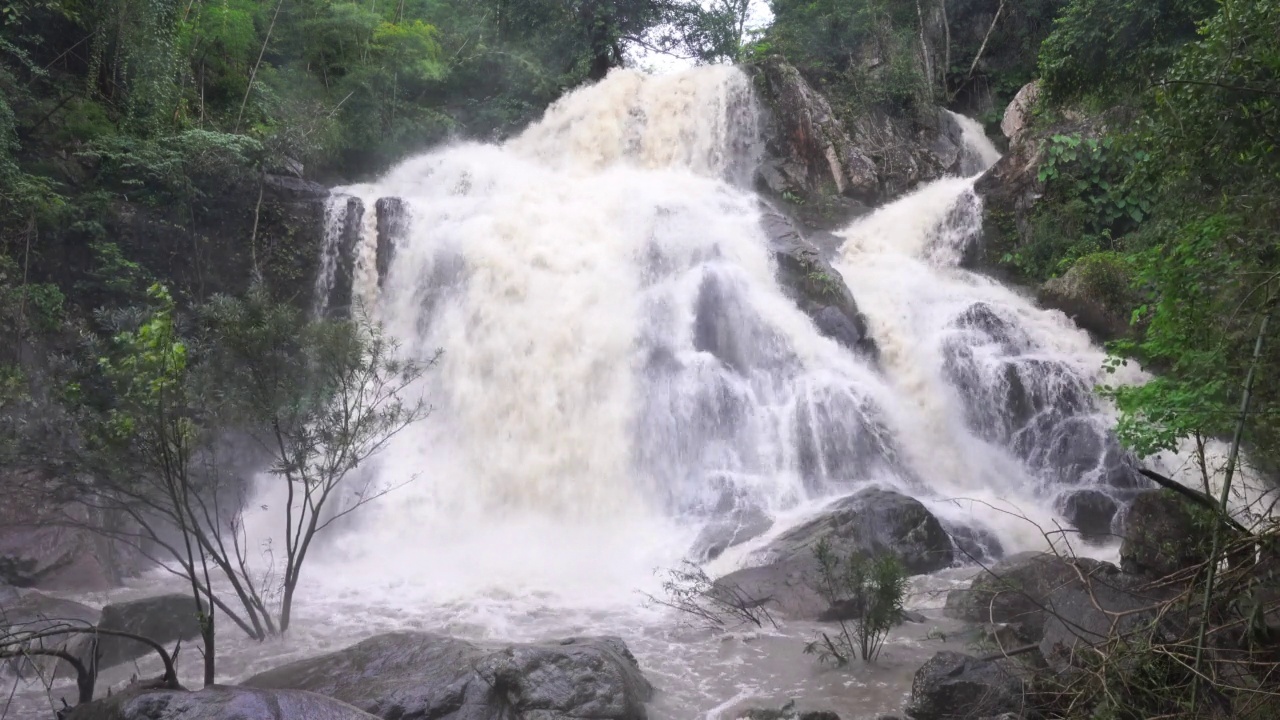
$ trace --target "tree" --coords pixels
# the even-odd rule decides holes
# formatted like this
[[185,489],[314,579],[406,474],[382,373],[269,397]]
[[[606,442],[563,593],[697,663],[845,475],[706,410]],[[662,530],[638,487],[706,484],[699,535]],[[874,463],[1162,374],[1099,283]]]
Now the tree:
[[865,662],[875,662],[890,630],[902,622],[908,574],[897,557],[891,553],[872,557],[853,555],[844,559],[837,556],[825,539],[813,548],[818,563],[821,580],[819,587],[837,618],[840,630],[834,639],[826,633],[806,646],[805,653],[817,655],[821,661],[832,661],[838,666],[846,666],[855,653]]
[[[177,329],[175,304],[161,285],[150,289],[152,303],[135,329],[118,332],[99,361],[98,386],[75,393],[90,451],[79,493],[82,503],[123,514],[132,520],[132,529],[110,533],[128,541],[188,581],[201,613],[206,683],[214,682],[215,608],[251,637],[261,639],[287,631],[301,571],[316,536],[338,519],[392,490],[368,473],[349,483],[348,478],[399,432],[429,412],[422,400],[402,400],[430,364],[398,359],[396,345],[362,315],[352,320],[308,320],[299,310],[273,303],[261,288],[243,300],[217,298],[200,311],[198,330],[183,338]],[[278,509],[286,553],[281,574],[254,567],[242,518],[253,473],[264,465],[286,488],[287,503]],[[229,598],[213,592],[213,577],[223,577],[230,587]],[[260,450],[245,462],[245,437]]]

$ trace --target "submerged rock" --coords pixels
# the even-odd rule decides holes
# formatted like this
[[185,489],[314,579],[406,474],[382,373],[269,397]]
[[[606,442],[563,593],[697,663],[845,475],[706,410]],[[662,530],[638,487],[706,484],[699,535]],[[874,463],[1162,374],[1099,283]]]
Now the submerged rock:
[[645,704],[653,692],[623,640],[610,637],[569,639],[557,642],[486,647],[436,634],[404,632],[377,636],[335,653],[298,662],[254,676],[244,683],[248,687],[302,689],[335,698],[388,720],[506,720],[514,716],[542,720],[645,720]]
[[293,690],[266,690],[237,687],[211,686],[195,692],[180,690],[130,690],[105,699],[77,707],[65,716],[66,720],[374,720],[374,716],[342,702],[310,692]]
[[870,488],[830,504],[818,517],[780,535],[763,552],[765,565],[736,571],[718,580],[719,584],[736,587],[747,596],[768,603],[768,607],[783,616],[801,620],[819,620],[833,609],[821,592],[820,567],[814,555],[814,547],[825,539],[838,557],[895,554],[911,574],[932,572],[950,566],[955,558],[951,539],[938,520],[920,502],[899,493],[878,488]]
[[911,699],[905,713],[915,720],[969,720],[1020,711],[1024,703],[1024,680],[1016,665],[1008,660],[990,661],[959,653],[943,651],[937,654],[917,671],[912,684]]

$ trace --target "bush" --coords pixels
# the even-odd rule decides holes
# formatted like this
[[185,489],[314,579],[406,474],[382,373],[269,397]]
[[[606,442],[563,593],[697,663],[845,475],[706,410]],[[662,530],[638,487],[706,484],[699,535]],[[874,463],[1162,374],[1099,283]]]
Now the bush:
[[838,666],[847,665],[855,653],[865,662],[875,662],[890,630],[902,621],[904,613],[903,602],[907,587],[907,572],[899,559],[891,553],[872,558],[856,555],[841,559],[835,555],[826,540],[815,545],[814,552],[820,566],[821,577],[820,588],[838,620],[840,630],[834,639],[826,633],[805,647],[806,654],[817,655],[821,662],[832,661]]

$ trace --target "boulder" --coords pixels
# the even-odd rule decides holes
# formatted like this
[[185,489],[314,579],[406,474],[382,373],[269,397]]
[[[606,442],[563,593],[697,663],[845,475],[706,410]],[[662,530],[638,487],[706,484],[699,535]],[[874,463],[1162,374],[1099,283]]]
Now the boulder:
[[1114,253],[1097,253],[1080,258],[1066,273],[1043,284],[1037,294],[1037,301],[1043,307],[1059,310],[1070,318],[1080,327],[1104,342],[1130,335],[1130,315],[1134,302],[1130,285],[1132,276],[1123,260]]
[[111,540],[108,536],[115,529],[105,513],[74,503],[65,503],[58,500],[59,489],[56,482],[29,478],[0,478],[0,582],[19,587],[58,591],[98,591],[117,586],[123,578],[136,572],[141,566],[139,554],[124,543]]
[[1029,643],[1038,642],[1043,636],[1051,595],[1060,588],[1077,585],[1082,574],[1086,577],[1101,570],[1106,564],[1087,558],[1069,559],[1049,553],[1026,552],[1011,556],[975,578],[968,589],[953,590],[948,595],[944,612],[948,616],[974,623],[1009,623],[1020,640]]
[[[190,595],[174,594],[106,605],[103,609],[97,628],[140,635],[170,648],[178,640],[190,640],[200,637],[200,628],[195,602]],[[152,648],[133,640],[110,636],[98,636],[99,667],[104,668],[128,662],[155,652]],[[82,646],[89,639],[86,635],[80,642]]]
[[1016,142],[1019,138],[1028,128],[1033,116],[1033,110],[1040,97],[1040,86],[1038,81],[1029,83],[1021,88],[1013,100],[1007,107],[1001,123],[1001,131],[1012,142]]
[[944,651],[937,654],[918,670],[913,680],[910,700],[905,713],[915,720],[973,720],[1008,712],[1017,713],[1022,709],[1024,702],[1024,681],[1015,664],[1007,660],[989,661],[954,652]]
[[1119,504],[1110,494],[1098,489],[1085,489],[1067,492],[1058,499],[1058,509],[1066,521],[1077,529],[1085,541],[1096,542],[1105,542],[1114,536],[1112,530],[1114,519],[1119,510]]
[[943,520],[942,525],[951,538],[955,549],[955,556],[957,561],[964,564],[976,563],[987,564],[995,562],[1004,557],[1004,548],[997,536],[988,528],[980,525],[966,524]]
[[832,503],[817,517],[780,535],[765,548],[761,555],[762,565],[730,573],[717,581],[721,585],[734,587],[747,596],[767,603],[782,616],[802,620],[818,620],[831,611],[831,604],[821,592],[820,567],[814,555],[814,547],[824,539],[839,558],[854,555],[873,556],[891,553],[898,556],[909,573],[922,574],[950,567],[955,557],[951,539],[938,520],[918,501],[895,492],[878,488],[869,488]]
[[623,641],[610,637],[569,639],[556,642],[487,647],[435,634],[404,632],[378,636],[331,654],[290,664],[252,677],[243,684],[255,688],[308,690],[346,702],[387,720],[505,720],[514,716],[542,720],[644,720],[652,689]]
[[1155,606],[1165,596],[1143,591],[1134,578],[1122,575],[1116,567],[1103,562],[1096,573],[1091,574],[1087,585],[1079,582],[1054,590],[1047,603],[1046,619],[1039,651],[1051,668],[1061,670],[1079,662],[1081,649],[1100,644],[1115,635],[1127,635],[1131,642],[1141,644],[1144,636],[1150,636],[1158,631]]
[[780,284],[814,322],[820,332],[854,351],[875,355],[876,347],[869,333],[867,324],[841,274],[833,267],[819,248],[804,237],[794,223],[782,213],[766,207],[762,215],[761,223],[769,239],[769,246],[777,265],[777,276]]
[[75,708],[65,715],[65,720],[374,720],[374,716],[342,702],[310,692],[293,690],[267,690],[236,687],[211,686],[195,692],[180,690],[131,690]]
[[[38,633],[59,628],[91,628],[97,621],[100,614],[97,610],[73,601],[51,597],[37,592],[20,593],[15,590],[5,591],[4,586],[0,586],[0,637],[12,634]],[[62,635],[35,641],[38,648],[65,649],[74,647],[79,636],[73,635]],[[32,664],[22,659],[12,658],[3,662],[20,674],[24,674]],[[42,672],[61,664],[52,658],[44,657],[33,662]],[[65,673],[71,672],[71,668],[66,666]]]
[[1211,534],[1214,520],[1210,511],[1192,503],[1179,494],[1167,489],[1145,491],[1136,497],[1126,513],[1120,554],[1121,566],[1125,572],[1153,578],[1161,578],[1206,561],[1211,551]]

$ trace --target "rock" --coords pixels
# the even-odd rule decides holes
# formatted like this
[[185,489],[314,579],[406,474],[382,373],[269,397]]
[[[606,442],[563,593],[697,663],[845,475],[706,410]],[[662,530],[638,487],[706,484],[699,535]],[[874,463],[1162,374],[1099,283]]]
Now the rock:
[[31,475],[17,477],[0,477],[0,582],[19,587],[58,591],[96,591],[110,589],[142,567],[140,554],[125,543],[111,540],[109,534],[116,530],[120,519],[98,510],[74,503],[65,503],[59,482]]
[[951,538],[956,551],[955,556],[957,561],[964,564],[979,563],[986,565],[999,560],[1004,557],[1004,550],[1001,542],[990,529],[979,525],[963,525],[958,523],[942,520],[942,525]]
[[1001,129],[1004,135],[1014,142],[1025,132],[1032,118],[1032,111],[1039,99],[1040,93],[1040,86],[1038,81],[1029,83],[1021,88],[1011,103],[1007,107],[1001,123]]
[[1112,526],[1120,505],[1108,493],[1095,489],[1086,489],[1069,492],[1059,497],[1058,510],[1069,523],[1078,530],[1084,540],[1092,542],[1104,542],[1113,537]]
[[760,221],[770,241],[770,249],[777,263],[777,275],[780,283],[796,301],[800,308],[812,319],[820,332],[854,351],[875,355],[876,347],[869,333],[867,324],[842,276],[830,263],[819,249],[805,238],[791,220],[776,210],[765,208]]
[[975,578],[968,589],[953,590],[948,595],[944,612],[951,617],[975,623],[1007,623],[1013,626],[1019,638],[1026,643],[1038,642],[1042,638],[1047,617],[1045,609],[1053,592],[1062,587],[1079,583],[1080,574],[1090,575],[1107,564],[1087,558],[1067,559],[1048,553],[1027,552],[1009,557]]
[[912,683],[911,698],[905,713],[915,720],[965,720],[1019,711],[1023,708],[1024,682],[1015,665],[1008,660],[984,661],[974,657],[953,652],[944,651],[937,654],[918,670]]
[[[190,595],[173,594],[126,602],[109,604],[103,608],[98,627],[102,629],[128,633],[145,637],[170,648],[176,641],[196,639],[201,635],[195,602]],[[108,636],[98,636],[99,667],[105,668],[131,661],[154,652],[151,647],[130,639]],[[89,639],[85,636],[81,643]]]
[[794,700],[791,700],[780,709],[763,709],[755,708],[742,711],[734,716],[740,720],[841,720],[835,712],[819,710],[802,710],[798,709]]
[[291,201],[321,199],[329,196],[329,189],[317,183],[305,180],[299,176],[266,174],[264,190],[269,190],[277,199]]
[[325,310],[333,317],[344,317],[349,315],[354,299],[354,292],[356,256],[362,238],[364,217],[366,210],[362,201],[355,197],[347,197],[338,211],[341,215],[339,240],[335,247],[326,247],[325,252],[331,255],[324,262],[325,267],[333,267],[332,281],[328,289],[328,298],[323,298]]
[[757,507],[750,506],[736,509],[729,517],[713,521],[703,528],[695,540],[689,554],[691,560],[695,562],[703,562],[717,558],[726,550],[758,537],[772,528],[774,521],[769,515]]
[[[0,586],[0,638],[11,634],[39,633],[56,628],[90,628],[96,623],[100,615],[99,611],[77,602],[52,597],[36,592],[18,593],[16,589],[6,592],[4,586]],[[62,664],[53,658],[43,657],[31,661],[15,658],[0,662],[7,665],[19,674],[26,674],[33,664],[42,674]],[[78,636],[69,634],[37,641],[37,646],[43,648],[70,649],[75,647]],[[70,666],[62,666],[59,673],[64,677],[73,672]]]
[[1128,336],[1130,332],[1130,313],[1134,303],[1130,288],[1131,274],[1120,257],[1113,253],[1097,253],[1079,259],[1064,275],[1050,280],[1040,287],[1036,298],[1041,306],[1062,311],[1078,325],[1099,339],[1105,341]]
[[382,287],[391,266],[397,246],[404,241],[409,231],[411,219],[407,203],[401,198],[387,197],[378,199],[375,205],[376,219],[376,252],[375,263],[378,274],[378,286]]
[[1123,536],[1120,553],[1121,566],[1124,572],[1154,578],[1161,578],[1206,561],[1209,556],[1213,518],[1209,511],[1194,504],[1173,491],[1161,489],[1143,492],[1136,497],[1125,515]]
[[879,200],[880,184],[875,162],[852,143],[825,97],[813,89],[796,68],[777,58],[770,58],[759,65],[764,94],[771,110],[773,126],[768,142],[772,162],[765,163],[778,175],[778,187],[772,188],[779,194],[794,192],[808,196],[844,196],[872,205]]
[[131,690],[89,704],[76,707],[65,716],[66,720],[374,720],[374,716],[339,701],[310,692],[293,690],[266,690],[214,685],[195,692],[180,690]]
[[623,641],[617,638],[580,638],[536,644],[484,647],[440,635],[406,632],[377,636],[341,651],[287,665],[252,677],[243,685],[259,688],[308,690],[341,700],[387,720],[505,720],[514,716],[542,720],[644,720],[652,689]]
[[1088,585],[1078,582],[1054,590],[1048,600],[1043,635],[1040,641],[1040,652],[1051,668],[1061,670],[1077,662],[1083,648],[1101,643],[1111,636],[1121,634],[1140,647],[1145,636],[1157,631],[1155,605],[1164,597],[1142,592],[1133,578],[1123,576],[1116,567],[1103,562],[1095,573],[1090,574]]
[[817,620],[833,609],[819,590],[821,579],[813,548],[819,541],[827,540],[836,556],[896,554],[911,574],[928,573],[950,566],[954,558],[951,540],[937,519],[918,501],[895,492],[876,488],[870,488],[830,504],[818,517],[780,535],[763,552],[763,565],[733,572],[718,580],[719,584],[735,586],[749,597],[769,601],[770,609],[792,619]]

